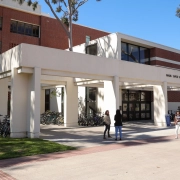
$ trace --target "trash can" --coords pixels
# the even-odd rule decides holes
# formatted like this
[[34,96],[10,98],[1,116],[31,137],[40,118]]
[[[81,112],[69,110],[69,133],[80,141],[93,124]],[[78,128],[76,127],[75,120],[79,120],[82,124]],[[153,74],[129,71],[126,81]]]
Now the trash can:
[[167,126],[171,126],[170,115],[166,115],[165,118],[166,118],[166,122]]

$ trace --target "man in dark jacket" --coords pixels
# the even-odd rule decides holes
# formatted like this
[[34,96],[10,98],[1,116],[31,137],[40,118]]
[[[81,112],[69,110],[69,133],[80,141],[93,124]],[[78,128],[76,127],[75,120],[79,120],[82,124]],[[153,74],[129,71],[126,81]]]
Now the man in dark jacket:
[[119,134],[120,138],[119,140],[122,140],[122,116],[119,109],[117,110],[116,111],[116,115],[114,116],[115,124],[115,138],[116,136],[115,140],[117,140],[118,132],[119,130]]

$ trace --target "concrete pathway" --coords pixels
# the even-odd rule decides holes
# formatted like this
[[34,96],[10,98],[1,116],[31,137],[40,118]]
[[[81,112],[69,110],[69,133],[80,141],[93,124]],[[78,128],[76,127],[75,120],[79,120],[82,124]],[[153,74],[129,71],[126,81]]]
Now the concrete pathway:
[[[66,128],[61,126],[53,125],[41,125],[41,133],[40,138],[42,138],[48,140],[57,142],[63,144],[73,146],[80,148],[84,148],[98,146],[110,144],[114,143],[115,135],[115,128],[111,126],[110,133],[113,138],[104,141],[103,136],[104,126],[96,127],[88,127],[70,128]],[[140,121],[136,122],[132,122],[124,123],[123,126],[123,142],[131,141],[134,140],[149,139],[155,137],[160,137],[174,134],[174,126],[173,126],[166,128],[161,128],[154,126],[153,122],[151,121]]]
[[86,179],[101,180],[113,180],[117,179],[132,180],[136,179],[149,180],[168,180],[178,178],[179,174],[179,162],[180,158],[179,154],[180,144],[180,139],[174,139],[174,127],[164,128],[157,128],[150,123],[148,124],[142,124],[135,123],[131,124],[125,124],[123,134],[124,140],[116,142],[112,139],[105,141],[102,140],[102,135],[103,127],[87,128],[72,128],[70,129],[51,126],[48,131],[47,127],[42,127],[41,132],[41,137],[69,145],[74,145],[81,148],[75,151],[71,151],[64,153],[55,153],[21,158],[17,158],[9,160],[0,160],[0,179],[3,180],[6,178],[10,179],[25,180],[50,180],[48,179],[57,180],[65,179],[82,180]]

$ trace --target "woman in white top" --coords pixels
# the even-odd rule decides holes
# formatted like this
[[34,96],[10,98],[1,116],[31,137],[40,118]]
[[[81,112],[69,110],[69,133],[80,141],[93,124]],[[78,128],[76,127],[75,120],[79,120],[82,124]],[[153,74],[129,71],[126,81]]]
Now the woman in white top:
[[109,114],[109,110],[107,110],[105,111],[104,122],[105,128],[104,132],[104,136],[103,139],[106,139],[106,131],[108,131],[108,137],[111,138],[110,134],[109,131],[110,133],[110,128],[111,120]]
[[175,125],[175,129],[176,137],[174,138],[178,139],[178,132],[180,124],[180,112],[178,111],[177,111],[174,119]]

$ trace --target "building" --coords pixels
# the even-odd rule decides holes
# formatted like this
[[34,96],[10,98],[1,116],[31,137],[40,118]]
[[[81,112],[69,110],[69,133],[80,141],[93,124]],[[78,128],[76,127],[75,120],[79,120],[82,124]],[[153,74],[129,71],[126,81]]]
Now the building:
[[[47,14],[41,13],[41,6],[38,6],[34,12],[25,2],[23,5],[19,5],[18,3],[11,0],[4,0],[0,2],[0,52],[2,53],[6,51],[19,44],[24,43],[37,45],[54,48],[60,49],[64,49],[68,48],[68,40],[66,35],[64,31],[56,19],[52,18]],[[109,34],[109,33],[98,30],[91,28],[75,24],[73,24],[73,44],[76,45],[86,42],[86,37],[92,40]]]
[[[45,111],[47,107],[52,110],[64,111],[64,124],[66,127],[71,126],[77,126],[78,112],[78,104],[79,106],[79,112],[89,113],[98,112],[103,112],[109,108],[112,120],[116,109],[121,108],[123,115],[123,120],[140,120],[153,119],[155,125],[166,127],[165,115],[171,110],[175,111],[178,108],[180,100],[180,70],[180,50],[175,49],[158,44],[119,33],[112,33],[98,38],[74,47],[74,52],[41,46],[34,44],[33,45],[22,43],[3,53],[0,57],[0,110],[4,115],[7,111],[8,84],[11,88],[10,118],[11,122],[11,137],[39,137],[40,129],[40,113]],[[56,87],[61,93],[62,87],[64,90],[64,98],[60,97],[56,97],[50,98],[49,89]],[[18,34],[11,32],[13,36]],[[34,39],[35,37],[29,37]]]
[[[79,53],[95,55],[101,57],[112,59],[116,59],[126,61],[131,64],[133,63],[142,64],[150,66],[162,67],[168,71],[168,69],[173,69],[179,71],[180,67],[180,50],[175,49],[151,42],[119,33],[115,33],[89,42],[89,44],[82,44],[74,47],[74,51]],[[154,118],[154,109],[153,90],[153,86],[147,83],[143,84],[138,82],[138,80],[130,83],[123,80],[122,84],[120,88],[122,92],[122,106],[123,120],[145,120]],[[85,112],[88,113],[95,111],[102,111],[103,107],[101,99],[97,96],[103,97],[103,82],[95,85],[96,88],[88,87],[82,90],[81,86],[81,93],[83,90],[85,95],[81,97],[85,103]],[[176,111],[180,105],[180,92],[176,85],[174,88],[173,85],[169,84],[167,92],[167,107],[166,114]],[[172,78],[180,78],[176,74],[172,75],[167,73],[166,76],[171,79]],[[145,72],[146,73],[143,69],[139,69],[143,77]],[[131,74],[133,67],[126,70]],[[94,97],[92,101],[92,91],[95,91]],[[123,79],[124,77],[120,78]]]
[[[10,0],[4,0],[0,2],[0,54],[22,43],[32,44],[47,47],[60,49],[64,49],[68,48],[68,40],[66,35],[64,31],[56,19],[52,18],[47,14],[42,13],[40,4],[35,11],[25,3],[21,5],[14,1]],[[76,24],[73,24],[73,44],[76,45],[83,43],[89,40],[95,39],[110,34],[106,32],[87,27]],[[53,101],[50,107],[50,90],[46,89],[46,96],[45,111],[53,107]],[[10,113],[10,90],[9,88],[8,110],[5,114]]]
[[[117,33],[114,33],[90,42],[91,45],[86,47],[84,44],[73,48],[79,53],[56,49],[33,45],[21,44],[7,51],[1,55],[0,64],[0,111],[5,113],[8,95],[7,90],[7,85],[10,81],[11,87],[11,111],[10,115],[11,125],[11,137],[39,137],[40,129],[40,113],[45,107],[45,90],[54,86],[58,88],[64,86],[64,124],[66,127],[71,126],[77,126],[78,112],[78,97],[83,97],[83,91],[80,86],[93,88],[98,88],[97,99],[97,105],[103,111],[107,109],[111,112],[111,119],[113,119],[115,111],[121,106],[124,119],[129,117],[136,118],[138,113],[140,119],[148,119],[151,117],[154,121],[155,125],[166,127],[166,121],[165,116],[168,111],[168,91],[179,91],[180,83],[180,71],[177,69],[148,65],[147,62],[150,62],[148,53],[150,48],[163,48],[170,51],[178,55],[180,51],[135,38]],[[131,53],[125,51],[122,47],[124,42],[133,44],[133,47],[144,47],[144,52],[140,56],[143,63],[138,63],[140,61],[132,49]],[[130,58],[134,59],[137,62],[124,61],[124,54],[129,54]],[[58,109],[61,104],[56,98],[56,105]],[[94,55],[95,50],[100,57]],[[88,51],[90,54],[83,54]],[[154,94],[152,99],[150,94]]]

